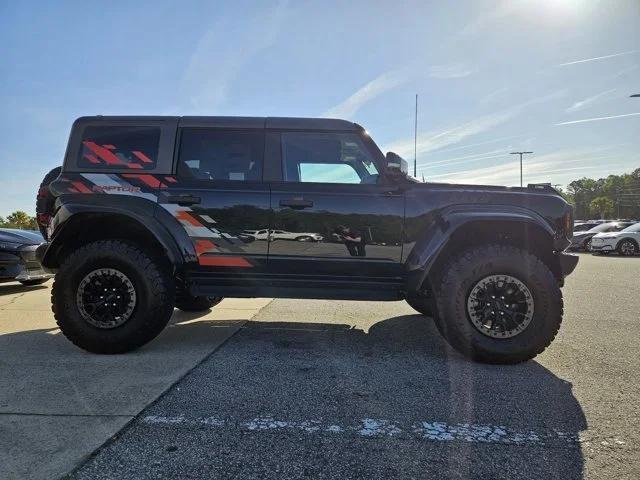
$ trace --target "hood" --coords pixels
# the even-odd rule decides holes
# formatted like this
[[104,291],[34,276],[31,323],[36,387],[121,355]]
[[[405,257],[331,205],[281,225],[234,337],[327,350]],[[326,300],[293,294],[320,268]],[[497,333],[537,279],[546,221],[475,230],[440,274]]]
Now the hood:
[[0,241],[7,242],[19,243],[25,245],[38,245],[44,242],[42,235],[37,231],[13,229],[8,229],[2,228],[0,231]]
[[577,232],[573,234],[573,238],[582,238],[595,235],[594,233],[590,233],[586,231],[584,232]]
[[604,233],[599,233],[594,236],[594,238],[612,238],[616,237],[620,235],[620,232],[602,232]]

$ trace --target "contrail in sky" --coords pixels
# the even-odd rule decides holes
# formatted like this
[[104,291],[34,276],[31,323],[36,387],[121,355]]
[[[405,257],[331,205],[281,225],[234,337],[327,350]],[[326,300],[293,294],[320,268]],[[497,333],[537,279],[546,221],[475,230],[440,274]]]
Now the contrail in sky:
[[637,52],[637,50],[632,51],[623,52],[615,54],[614,54],[586,59],[578,60],[560,64],[557,66],[565,66],[594,61],[611,58],[625,55],[632,54]]
[[632,116],[636,116],[640,115],[640,111],[635,113],[633,113],[611,116],[599,117],[579,120],[564,122],[555,124],[556,126],[561,125],[565,125],[581,123],[597,121],[609,119],[612,119]]

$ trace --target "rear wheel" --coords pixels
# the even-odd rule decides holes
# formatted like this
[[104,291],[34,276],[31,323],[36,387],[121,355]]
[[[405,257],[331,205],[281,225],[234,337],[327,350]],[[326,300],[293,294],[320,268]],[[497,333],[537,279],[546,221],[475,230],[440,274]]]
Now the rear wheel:
[[588,252],[592,252],[592,239],[588,239],[584,244],[583,246],[584,250]]
[[551,343],[558,331],[562,320],[563,306],[562,295],[554,275],[542,261],[530,253],[517,247],[497,245],[485,245],[468,250],[457,256],[443,269],[441,276],[435,279],[437,310],[437,326],[444,337],[456,350],[473,359],[489,363],[516,363],[530,359],[540,353]]
[[56,167],[47,173],[40,185],[36,199],[36,219],[39,230],[45,239],[48,240],[47,228],[51,219],[55,199],[49,189],[49,185],[61,174],[61,167]]
[[77,249],[64,260],[56,276],[52,289],[52,308],[58,325],[65,336],[76,345],[90,352],[113,354],[134,350],[156,337],[166,325],[172,314],[174,305],[175,287],[173,278],[161,262],[133,244],[117,239],[90,243]]
[[617,245],[617,250],[620,255],[627,256],[631,256],[635,255],[638,251],[638,246],[633,240],[629,239],[624,239]]

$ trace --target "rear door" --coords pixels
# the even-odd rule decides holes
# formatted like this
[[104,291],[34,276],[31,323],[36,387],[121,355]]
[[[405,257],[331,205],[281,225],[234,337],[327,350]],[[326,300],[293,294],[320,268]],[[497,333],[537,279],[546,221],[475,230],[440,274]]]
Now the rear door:
[[195,120],[182,122],[178,132],[176,160],[178,173],[168,181],[160,196],[160,205],[174,216],[187,232],[193,243],[198,257],[196,271],[190,273],[197,276],[214,278],[253,275],[265,269],[268,250],[268,235],[252,235],[251,232],[268,231],[270,217],[269,188],[262,181],[264,150],[264,120],[257,119],[226,126],[211,125],[211,121],[204,123]]
[[359,132],[334,132],[268,131],[272,140],[280,143],[280,181],[272,182],[271,207],[274,212],[272,228],[275,232],[270,243],[269,257],[270,271],[287,274],[301,278],[305,275],[332,277],[338,283],[343,276],[350,282],[358,277],[365,281],[374,281],[379,278],[399,277],[401,273],[402,237],[404,214],[404,195],[397,187],[381,182],[379,160],[367,143],[367,138]]

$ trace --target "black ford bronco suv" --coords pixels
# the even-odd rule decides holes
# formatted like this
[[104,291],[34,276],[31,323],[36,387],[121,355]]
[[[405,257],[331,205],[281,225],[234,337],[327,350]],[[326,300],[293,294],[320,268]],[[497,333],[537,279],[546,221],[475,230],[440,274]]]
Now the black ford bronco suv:
[[74,344],[94,353],[128,352],[154,339],[167,324],[174,308],[193,311],[209,309],[224,297],[269,297],[406,301],[419,312],[433,317],[440,332],[453,347],[474,360],[497,363],[514,363],[533,358],[550,344],[560,327],[563,311],[561,285],[577,264],[577,257],[563,253],[572,235],[572,208],[548,185],[531,185],[526,188],[421,183],[407,176],[407,163],[394,153],[383,154],[361,126],[344,120],[301,118],[195,117],[95,117],[80,117],[73,125],[63,166],[46,177],[38,196],[38,221],[49,242],[38,248],[38,259],[57,276],[52,289],[52,308],[60,329]]

